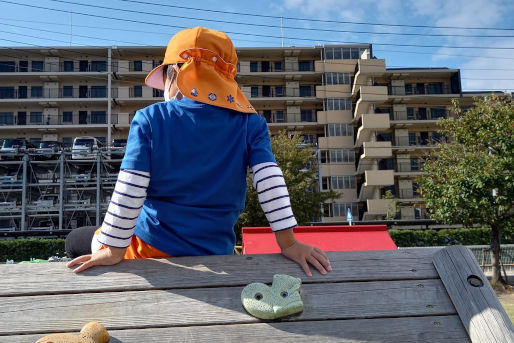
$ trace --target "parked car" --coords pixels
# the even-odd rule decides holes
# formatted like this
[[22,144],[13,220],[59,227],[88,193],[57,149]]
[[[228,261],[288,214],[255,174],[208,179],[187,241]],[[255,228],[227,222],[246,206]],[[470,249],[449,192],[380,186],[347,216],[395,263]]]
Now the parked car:
[[111,151],[110,155],[112,159],[121,159],[124,157],[126,145],[127,145],[127,140],[125,139],[113,139],[113,141],[111,145]]
[[40,147],[36,149],[36,152],[40,158],[45,159],[57,159],[64,148],[64,144],[62,142],[56,141],[42,141],[44,142],[40,142],[39,146]]
[[75,137],[72,148],[72,159],[96,159],[98,151],[102,148],[102,144],[94,137],[88,136],[83,136],[79,137]]
[[21,159],[22,154],[36,148],[34,145],[27,140],[22,138],[15,139],[5,139],[0,150],[0,155],[4,160],[13,159]]

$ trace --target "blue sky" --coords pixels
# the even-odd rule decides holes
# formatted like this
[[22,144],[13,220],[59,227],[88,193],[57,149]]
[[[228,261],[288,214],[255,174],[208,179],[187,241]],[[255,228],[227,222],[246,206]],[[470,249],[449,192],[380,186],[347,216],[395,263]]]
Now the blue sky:
[[[237,47],[273,46],[309,46],[350,42],[372,43],[375,57],[386,59],[387,67],[448,67],[461,69],[462,82],[464,90],[495,90],[514,91],[514,2],[506,0],[362,0],[358,1],[342,0],[278,0],[274,1],[220,0],[178,1],[143,0],[139,3],[118,0],[104,1],[82,0],[8,0],[9,3],[0,0],[0,46],[68,46],[72,46],[147,45],[166,45],[170,37],[182,27],[204,26],[228,32]],[[344,23],[350,22],[438,26],[493,28],[506,28],[511,30],[431,28],[368,25]],[[51,8],[99,16],[119,18],[124,20],[116,20],[21,6],[14,3]],[[211,10],[275,16],[271,18],[257,16],[211,12]],[[116,8],[114,10],[91,7],[90,5]],[[304,18],[309,20],[280,19],[280,17]],[[206,10],[202,11],[171,6],[189,7]],[[471,35],[501,36],[497,37],[471,37]],[[464,46],[472,48],[458,49],[451,46]],[[153,5],[148,3],[171,5],[169,7]],[[435,47],[422,47],[418,45],[429,45]],[[125,12],[121,9],[137,12]],[[323,22],[313,20],[336,21]],[[485,49],[489,47],[503,49]],[[90,6],[71,4],[78,3]]]

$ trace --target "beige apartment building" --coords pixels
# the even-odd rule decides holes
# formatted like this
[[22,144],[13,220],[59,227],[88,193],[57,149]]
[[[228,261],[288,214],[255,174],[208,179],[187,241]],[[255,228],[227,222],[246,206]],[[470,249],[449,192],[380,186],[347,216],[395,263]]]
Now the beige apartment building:
[[[418,68],[394,69],[386,68],[386,60],[374,58],[371,44],[358,45],[337,45],[310,47],[254,48],[237,48],[239,62],[237,80],[241,88],[261,116],[265,117],[272,134],[284,129],[291,135],[301,132],[305,142],[314,146],[319,162],[319,191],[333,189],[341,194],[340,198],[324,207],[323,222],[346,221],[347,209],[351,210],[355,221],[384,219],[392,210],[392,200],[383,198],[389,189],[401,206],[401,219],[413,220],[426,218],[414,178],[421,173],[424,154],[434,148],[440,137],[436,130],[437,119],[451,115],[448,109],[453,98],[458,98],[465,107],[472,103],[472,94],[462,92],[459,70],[443,68]],[[162,92],[145,87],[143,79],[151,69],[160,64],[165,47],[119,47],[0,48],[0,139],[24,137],[35,144],[45,140],[58,140],[70,146],[76,136],[93,136],[108,145],[114,138],[127,138],[131,120],[138,109],[163,99]]]

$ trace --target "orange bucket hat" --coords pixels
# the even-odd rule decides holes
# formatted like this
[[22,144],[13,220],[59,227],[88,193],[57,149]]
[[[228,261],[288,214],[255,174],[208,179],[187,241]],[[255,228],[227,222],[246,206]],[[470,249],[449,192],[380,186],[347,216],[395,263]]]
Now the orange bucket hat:
[[177,85],[182,95],[200,102],[230,109],[245,113],[255,113],[255,110],[240,89],[235,79],[237,71],[237,57],[235,49],[231,40],[225,33],[201,27],[196,27],[180,31],[172,37],[168,44],[162,64],[152,70],[147,76],[145,80],[146,85],[153,88],[164,90],[163,67],[170,64],[183,63],[177,76]]

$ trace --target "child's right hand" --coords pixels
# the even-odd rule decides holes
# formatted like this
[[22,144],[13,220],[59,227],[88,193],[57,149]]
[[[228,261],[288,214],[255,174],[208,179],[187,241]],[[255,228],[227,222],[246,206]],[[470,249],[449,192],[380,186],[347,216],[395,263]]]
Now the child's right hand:
[[105,266],[110,265],[114,265],[122,261],[125,254],[126,248],[119,248],[107,247],[107,248],[99,250],[92,254],[80,256],[74,259],[67,264],[67,267],[70,268],[78,264],[82,263],[81,265],[73,270],[74,273],[78,273],[92,267],[101,265]]

